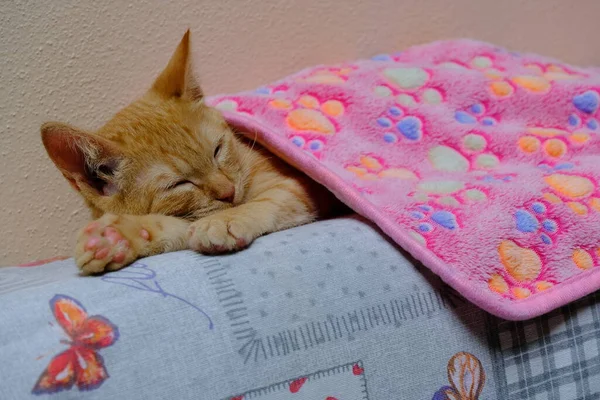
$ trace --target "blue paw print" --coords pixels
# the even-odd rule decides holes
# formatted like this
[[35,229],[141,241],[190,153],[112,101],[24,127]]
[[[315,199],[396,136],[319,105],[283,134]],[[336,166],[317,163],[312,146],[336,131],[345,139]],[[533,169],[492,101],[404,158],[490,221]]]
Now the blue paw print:
[[575,108],[582,112],[586,114],[592,114],[596,112],[599,106],[600,100],[600,96],[597,92],[592,90],[587,91],[574,97],[573,100],[573,104]]
[[[578,128],[582,126],[583,124],[582,118],[575,114],[571,114],[568,118],[568,123],[570,127],[574,128]],[[590,130],[595,131],[599,128],[599,124],[597,120],[593,118],[590,118],[585,121],[585,127],[589,129]]]
[[268,96],[275,96],[277,97],[285,94],[287,89],[288,88],[284,85],[281,86],[273,88],[269,87],[258,87],[260,88],[254,90],[255,95],[256,94]]
[[419,141],[423,135],[422,122],[418,117],[412,116],[405,116],[403,110],[397,106],[392,106],[387,110],[385,114],[379,117],[376,122],[379,127],[393,130],[389,132],[386,132],[383,136],[383,140],[387,143],[396,143],[400,137],[403,137],[409,141]]
[[497,120],[489,116],[484,116],[485,112],[485,107],[481,104],[477,103],[470,106],[468,111],[456,111],[454,116],[456,121],[462,124],[475,124],[479,123],[485,126],[492,126],[497,124],[499,122]]
[[395,59],[394,58],[399,56],[402,52],[395,52],[397,53],[387,54],[379,54],[372,57],[371,58],[372,61],[395,61]]
[[560,171],[569,170],[573,168],[574,164],[566,162],[562,163],[557,163],[556,165],[552,166],[549,165],[545,163],[538,164],[538,168],[542,169],[543,171],[547,173],[551,173]]
[[313,140],[306,140],[300,136],[295,136],[291,138],[291,142],[298,147],[302,149],[307,150],[312,153],[317,152],[323,149],[324,145],[322,141],[317,139]]
[[583,115],[583,118],[576,114],[571,114],[568,118],[568,123],[571,128],[578,128],[584,126],[588,129],[594,131],[598,130],[599,126],[599,122],[594,118],[591,117],[598,109],[600,105],[600,95],[595,91],[589,90],[574,97],[572,102],[574,107]]
[[436,210],[432,207],[428,205],[419,205],[417,209],[410,212],[411,217],[416,220],[416,229],[418,232],[426,234],[433,231],[435,226],[439,226],[448,230],[455,231],[459,226],[455,214],[445,210]]
[[540,240],[547,245],[552,245],[552,240],[551,235],[555,234],[558,229],[558,224],[552,219],[545,218],[545,215],[547,208],[545,204],[540,202],[535,202],[527,209],[519,209],[515,211],[514,217],[517,230],[524,233],[538,233],[541,229]]
[[266,87],[261,87],[257,89],[256,88],[255,93],[259,94],[268,95],[272,93],[272,91],[270,88]]
[[480,178],[483,182],[490,183],[504,183],[509,182],[513,179],[513,175],[493,175],[487,174]]

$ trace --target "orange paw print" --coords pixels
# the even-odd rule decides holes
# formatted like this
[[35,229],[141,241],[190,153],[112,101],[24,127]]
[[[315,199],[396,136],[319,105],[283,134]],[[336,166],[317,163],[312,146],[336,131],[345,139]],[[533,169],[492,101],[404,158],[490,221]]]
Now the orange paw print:
[[563,157],[568,151],[569,144],[576,146],[582,146],[591,138],[588,133],[579,131],[571,133],[565,130],[553,128],[533,127],[526,128],[528,133],[520,138],[517,143],[519,148],[523,153],[530,154],[536,153],[541,149],[549,158],[556,159]]
[[545,76],[532,73],[533,74],[510,76],[504,71],[494,68],[493,61],[491,57],[485,55],[481,55],[473,58],[470,63],[471,67],[484,73],[487,78],[491,80],[488,87],[491,93],[496,97],[503,98],[511,96],[518,86],[532,93],[544,93],[548,92],[551,86],[551,81]]
[[346,170],[355,174],[359,178],[365,180],[376,180],[390,178],[409,180],[419,180],[416,174],[408,169],[400,167],[390,167],[386,166],[384,161],[381,159],[372,155],[361,155],[358,163],[346,166]]
[[553,286],[553,283],[542,278],[542,271],[543,267],[541,257],[533,250],[521,247],[511,240],[503,240],[498,247],[498,254],[503,267],[503,271],[493,274],[488,281],[488,285],[491,290],[509,298],[516,299],[524,299],[535,293],[546,290]]
[[549,202],[553,204],[558,204],[565,203],[575,213],[581,216],[586,216],[591,209],[600,213],[600,193],[596,192],[597,186],[589,177],[559,173],[555,173],[544,177],[544,181],[550,190],[544,193],[544,198]]
[[575,264],[579,269],[584,270],[588,270],[592,268],[600,263],[600,248],[598,248],[594,251],[589,251],[582,248],[577,248],[573,250],[572,259]]
[[274,108],[287,110],[291,110],[286,117],[286,124],[295,131],[308,132],[324,135],[331,135],[337,133],[337,128],[332,119],[344,115],[345,107],[339,100],[328,100],[322,103],[315,97],[308,95],[303,95],[294,104],[289,100],[280,98],[269,101],[269,105]]
[[345,106],[340,100],[330,99],[322,102],[314,96],[308,95],[304,95],[293,102],[284,98],[277,98],[272,100],[268,103],[270,107],[277,109],[289,111],[285,117],[286,125],[297,133],[290,137],[291,142],[298,147],[319,158],[322,151],[325,145],[325,138],[337,133],[338,129],[336,118],[341,117],[345,112]]

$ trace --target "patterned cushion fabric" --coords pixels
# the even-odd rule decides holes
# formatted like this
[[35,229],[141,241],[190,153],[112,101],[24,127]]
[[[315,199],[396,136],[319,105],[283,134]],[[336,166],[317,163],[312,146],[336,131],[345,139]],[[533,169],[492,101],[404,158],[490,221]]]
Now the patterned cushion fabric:
[[538,319],[522,322],[503,322],[465,301],[363,219],[354,216],[317,223],[262,237],[246,251],[226,256],[208,257],[186,251],[144,259],[129,268],[99,277],[80,277],[71,259],[28,268],[0,268],[0,321],[0,399],[54,398],[59,399],[338,399],[417,399],[478,398],[517,399],[530,398],[575,399],[600,397],[600,294],[595,294]]

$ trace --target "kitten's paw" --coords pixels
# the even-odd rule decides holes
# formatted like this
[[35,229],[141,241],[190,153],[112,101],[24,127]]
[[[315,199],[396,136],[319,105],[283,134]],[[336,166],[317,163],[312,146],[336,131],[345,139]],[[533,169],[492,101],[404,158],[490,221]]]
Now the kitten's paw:
[[76,247],[75,258],[76,264],[84,274],[94,274],[109,271],[117,270],[131,263],[139,257],[140,249],[149,239],[149,233],[136,221],[132,218],[107,214],[99,219],[88,224],[80,233]]
[[188,232],[189,238],[188,244],[191,249],[204,253],[213,254],[224,253],[239,250],[245,248],[253,241],[256,236],[252,229],[251,224],[233,215],[227,215],[227,213],[222,213],[207,217],[193,223],[190,227]]

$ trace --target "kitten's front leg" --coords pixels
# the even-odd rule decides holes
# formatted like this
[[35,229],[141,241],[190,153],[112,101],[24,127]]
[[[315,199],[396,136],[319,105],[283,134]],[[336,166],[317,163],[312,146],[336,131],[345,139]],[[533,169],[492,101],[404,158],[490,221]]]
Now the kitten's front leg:
[[300,192],[297,183],[292,190],[286,187],[270,189],[250,202],[228,209],[221,211],[192,223],[189,229],[189,247],[200,252],[213,254],[238,250],[246,247],[255,239],[261,235],[308,223],[314,220],[316,216],[315,206],[305,192]]
[[143,257],[187,248],[187,230],[190,223],[174,217],[154,214],[146,215],[117,215],[107,214],[87,225],[79,234],[75,254],[75,260],[77,265],[84,274],[93,274],[120,269],[138,259]]

